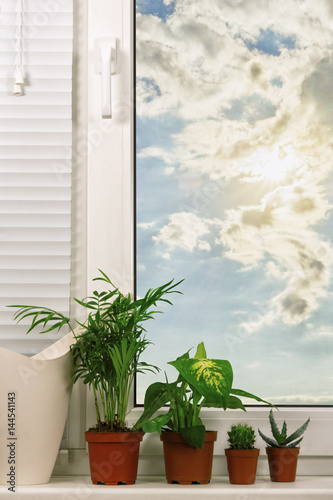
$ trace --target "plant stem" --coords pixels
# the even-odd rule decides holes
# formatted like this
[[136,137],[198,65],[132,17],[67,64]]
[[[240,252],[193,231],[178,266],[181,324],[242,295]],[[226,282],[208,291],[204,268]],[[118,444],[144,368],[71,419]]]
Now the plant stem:
[[97,394],[94,381],[93,383],[92,381],[92,385],[94,397],[95,409],[96,413],[97,423],[100,423],[101,421],[100,413],[99,410]]

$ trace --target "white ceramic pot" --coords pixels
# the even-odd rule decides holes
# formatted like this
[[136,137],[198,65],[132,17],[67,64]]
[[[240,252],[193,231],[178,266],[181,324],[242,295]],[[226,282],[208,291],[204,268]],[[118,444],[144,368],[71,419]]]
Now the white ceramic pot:
[[27,484],[42,484],[48,482],[54,467],[65,426],[72,387],[72,365],[69,347],[75,342],[71,332],[40,353],[31,358],[0,347],[0,484],[11,486],[11,480],[16,486]]

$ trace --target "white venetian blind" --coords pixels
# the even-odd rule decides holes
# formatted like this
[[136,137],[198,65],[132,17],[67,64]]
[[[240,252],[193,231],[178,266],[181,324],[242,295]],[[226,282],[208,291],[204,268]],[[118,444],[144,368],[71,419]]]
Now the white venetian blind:
[[[48,306],[69,315],[70,281],[71,200],[72,112],[73,0],[0,0],[0,345],[25,353],[35,353],[55,338],[55,334],[43,336],[33,332],[26,336],[26,326],[21,323],[17,326],[13,320],[14,310],[5,307],[10,304],[28,304]],[[22,46],[22,66],[24,79],[23,96],[13,96],[16,66],[19,62],[18,47]]]

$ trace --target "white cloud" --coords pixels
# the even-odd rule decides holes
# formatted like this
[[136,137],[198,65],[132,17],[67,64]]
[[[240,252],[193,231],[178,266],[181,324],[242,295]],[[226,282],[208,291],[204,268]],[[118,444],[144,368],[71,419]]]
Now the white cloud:
[[333,329],[329,328],[329,326],[325,326],[325,327],[316,328],[312,331],[308,332],[302,337],[301,342],[306,344],[309,343],[318,342],[319,339],[326,339],[329,341],[333,340]]
[[255,361],[251,363],[246,365],[246,368],[252,370],[256,370],[261,368],[262,367],[262,363],[259,361]]
[[166,167],[164,171],[166,175],[171,175],[175,173],[175,167]]
[[145,230],[153,228],[156,224],[155,221],[149,221],[151,222],[146,222],[138,223],[137,226],[139,228]]
[[[210,220],[200,212],[201,206],[193,213],[184,212],[171,214],[167,225],[161,228],[153,240],[167,249],[166,259],[175,249],[210,251],[212,243],[208,236],[220,225],[220,232],[217,242],[226,258],[236,261],[246,270],[257,267],[280,288],[270,299],[270,306],[258,319],[245,321],[242,325],[246,331],[253,332],[279,318],[288,324],[297,324],[309,318],[327,292],[333,260],[331,247],[316,230],[316,224],[325,221],[331,209],[327,194],[327,178],[332,169],[331,138],[333,122],[332,92],[333,60],[330,55],[333,38],[331,19],[333,8],[329,1],[299,0],[299,8],[290,8],[290,0],[227,0],[180,0],[175,2],[175,12],[164,22],[156,17],[137,15],[138,114],[145,117],[157,117],[170,113],[184,122],[183,130],[172,135],[173,147],[171,151],[160,148],[145,148],[139,153],[140,157],[159,157],[168,165],[165,174],[172,173],[175,163],[180,164],[181,189],[191,193],[190,179],[230,183],[245,189],[243,200],[225,187],[223,195],[226,209]],[[257,202],[252,201],[251,194],[255,194]]]
[[316,395],[298,394],[290,394],[286,396],[278,396],[280,397],[272,396],[267,396],[267,400],[270,400],[277,404],[287,404],[304,406],[305,405],[333,405],[333,394],[326,393],[326,395],[314,396]]
[[147,147],[140,149],[140,150],[137,155],[137,157],[141,159],[150,158],[158,158],[163,160],[166,164],[173,163],[175,160],[175,156],[172,152],[172,151],[157,147]]
[[187,212],[173,213],[169,218],[169,223],[165,226],[161,228],[157,236],[152,236],[156,244],[162,244],[171,251],[180,248],[187,251],[192,252],[196,249],[206,251],[210,249],[209,243],[202,240],[202,236],[209,234],[210,230],[211,221],[200,218],[194,214]]
[[249,207],[243,206],[236,210],[229,211],[220,233],[220,242],[225,248],[225,256],[239,262],[248,267],[259,266],[264,261],[269,275],[285,284],[284,290],[271,298],[271,308],[256,322],[244,323],[250,332],[272,322],[272,318],[281,317],[287,324],[296,324],[306,319],[317,308],[318,300],[326,294],[330,276],[330,267],[333,261],[329,246],[308,225],[324,218],[330,207],[323,197],[320,189],[307,189],[298,185],[289,185],[278,188],[264,197],[261,205]]

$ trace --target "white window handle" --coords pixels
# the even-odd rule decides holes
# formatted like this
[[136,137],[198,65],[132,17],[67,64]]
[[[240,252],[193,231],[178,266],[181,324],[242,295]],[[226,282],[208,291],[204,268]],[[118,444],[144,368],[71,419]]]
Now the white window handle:
[[112,98],[111,75],[116,72],[116,39],[111,37],[100,38],[100,67],[101,71],[102,87],[102,118],[112,118]]

